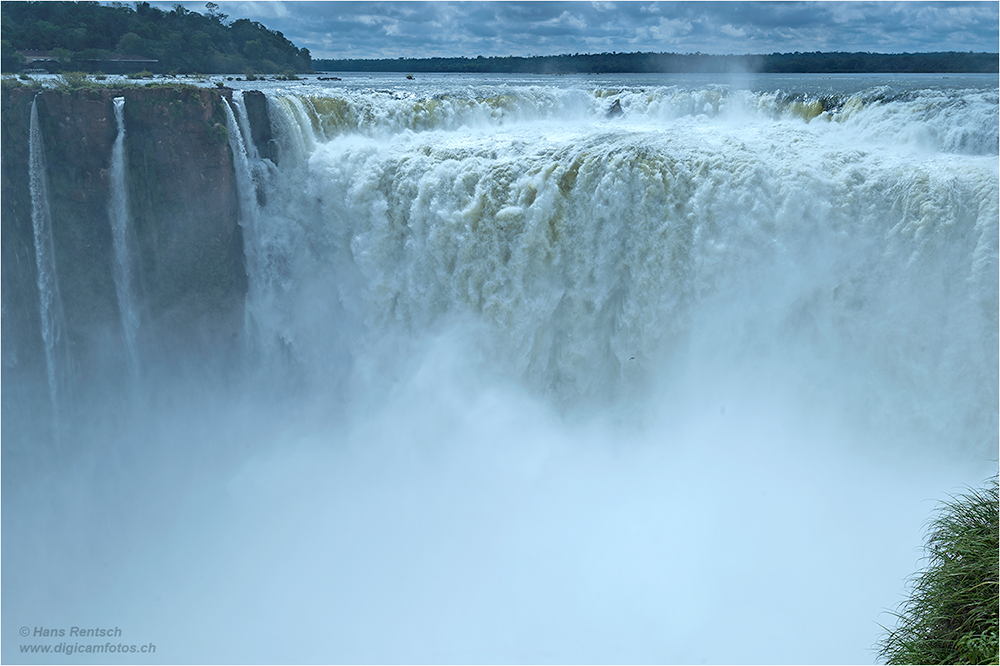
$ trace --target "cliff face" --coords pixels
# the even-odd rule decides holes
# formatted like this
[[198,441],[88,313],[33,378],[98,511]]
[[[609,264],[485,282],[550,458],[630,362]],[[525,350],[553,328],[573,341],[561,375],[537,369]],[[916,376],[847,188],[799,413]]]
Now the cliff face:
[[151,320],[161,320],[173,327],[189,327],[197,321],[234,310],[233,333],[242,326],[242,308],[246,287],[242,236],[238,223],[238,204],[233,166],[219,90],[181,89],[137,89],[125,95],[125,118],[130,200],[140,257],[141,284]]
[[[114,249],[109,212],[111,155],[118,130],[113,99],[124,96],[126,184],[137,255],[134,265],[141,322],[138,339],[145,357],[160,362],[229,363],[241,344],[244,298],[247,286],[234,170],[222,100],[232,92],[189,87],[109,88],[41,91],[4,87],[2,102],[2,248],[3,364],[5,379],[14,379],[20,389],[45,376],[44,350],[41,336],[29,174],[29,130],[32,99],[36,101],[45,154],[57,278],[64,309],[74,383],[119,381],[124,362],[122,329],[114,279]],[[261,133],[270,134],[263,95],[253,106],[263,113]]]
[[16,89],[10,94],[4,89],[0,110],[0,234],[0,334],[0,358],[2,362],[2,412],[4,449],[11,439],[35,439],[29,425],[19,428],[13,424],[29,424],[34,405],[43,404],[48,396],[38,294],[31,214],[28,131],[33,91]]
[[271,128],[266,95],[259,91],[244,91],[243,99],[251,129],[252,137],[260,155],[276,164],[278,164],[276,144]]

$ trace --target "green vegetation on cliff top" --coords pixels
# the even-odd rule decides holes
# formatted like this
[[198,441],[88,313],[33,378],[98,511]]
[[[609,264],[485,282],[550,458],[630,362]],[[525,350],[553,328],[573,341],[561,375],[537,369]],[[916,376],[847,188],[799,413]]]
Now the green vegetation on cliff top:
[[122,70],[134,65],[134,58],[144,58],[140,68],[160,73],[260,73],[273,74],[290,70],[297,72],[312,72],[309,50],[297,48],[279,32],[270,30],[258,22],[242,19],[231,21],[212,1],[206,4],[206,14],[189,11],[179,4],[171,11],[165,12],[144,2],[136,2],[133,6],[117,3],[107,6],[89,2],[31,2],[5,1],[0,6],[0,39],[2,43],[2,61],[0,67],[5,72],[18,72],[26,66],[22,51],[48,51],[53,61],[42,65],[51,71],[76,70],[103,71]]
[[[22,88],[34,90],[54,89],[60,91],[102,89],[124,90],[142,88],[169,88],[179,90],[201,90],[207,86],[188,82],[183,78],[165,77],[153,80],[151,75],[129,77],[133,81],[124,81],[119,77],[109,80],[103,75],[92,75],[82,72],[63,72],[58,79],[44,83],[37,79],[24,75],[17,77],[4,75],[0,81],[0,86],[3,90]],[[217,83],[216,87],[224,87]]]

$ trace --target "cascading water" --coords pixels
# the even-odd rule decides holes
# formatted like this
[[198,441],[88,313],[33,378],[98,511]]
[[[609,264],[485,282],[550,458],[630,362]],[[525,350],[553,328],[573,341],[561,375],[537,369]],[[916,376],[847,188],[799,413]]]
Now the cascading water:
[[243,95],[242,91],[233,91],[232,101],[236,109],[241,137],[249,164],[255,164],[260,158],[259,153],[255,144],[252,139],[252,133],[249,119],[243,99]]
[[54,415],[58,420],[60,402],[66,391],[66,374],[69,369],[69,357],[65,332],[65,323],[56,270],[43,140],[39,123],[36,100],[32,100],[30,116],[29,157],[30,165],[30,182],[35,255],[40,306],[41,330],[44,344],[46,368],[50,397]]
[[227,100],[223,98],[223,104],[226,112],[228,137],[235,168],[240,209],[240,223],[244,236],[245,259],[247,264],[247,270],[251,280],[246,307],[245,340],[254,341],[259,339],[259,334],[255,334],[258,327],[254,296],[260,289],[258,284],[261,273],[261,263],[259,233],[259,215],[256,188],[251,172],[246,146],[240,127]]
[[[271,115],[296,189],[320,203],[290,220],[287,206],[276,216],[261,212],[261,233],[299,227],[298,246],[282,248],[293,274],[314,275],[325,267],[338,276],[329,298],[363,313],[363,347],[391,335],[419,335],[449,318],[464,317],[483,323],[493,365],[566,403],[640,393],[694,357],[733,367],[764,354],[778,362],[805,349],[840,359],[830,371],[844,378],[844,363],[855,364],[848,409],[875,419],[873,404],[974,447],[997,429],[992,364],[976,369],[966,362],[995,342],[995,296],[996,183],[993,159],[974,156],[996,150],[996,110],[987,91],[966,93],[965,117],[954,119],[956,104],[939,104],[940,92],[908,95],[892,113],[856,94],[837,104],[794,97],[704,90],[615,91],[628,113],[614,123],[605,117],[607,97],[599,93],[588,108],[577,91],[527,89],[496,97],[447,96],[430,100],[387,95],[271,99]],[[845,135],[852,131],[887,144],[898,142],[900,114],[921,126],[934,126],[933,104],[942,108],[948,126],[983,127],[978,144],[945,141],[939,161],[927,162],[924,142],[881,151],[855,149]],[[323,343],[300,331],[289,335],[301,356],[310,358]],[[944,404],[933,396],[944,387],[964,400]],[[900,388],[887,393],[879,381],[892,376]],[[817,391],[825,379],[818,374],[806,381]],[[578,120],[568,126],[562,121],[569,108]],[[332,374],[313,359],[304,365]]]
[[[998,416],[998,93],[994,79],[784,79],[754,91],[726,82],[537,77],[527,81],[425,76],[416,82],[346,75],[336,86],[274,84],[266,93],[275,164],[257,154],[243,96],[224,103],[248,272],[246,357],[255,371],[245,382],[169,380],[131,429],[96,431],[82,461],[24,491],[16,506],[53,505],[63,512],[12,514],[4,535],[44,533],[42,546],[3,553],[20,576],[5,588],[5,624],[121,624],[130,643],[153,642],[167,661],[808,663],[865,661],[916,563],[928,502],[994,474]],[[89,552],[69,565],[53,543],[88,544]]]
[[112,150],[109,179],[110,188],[109,205],[109,219],[111,224],[114,253],[114,277],[124,340],[128,356],[129,369],[134,379],[140,374],[136,338],[140,324],[135,289],[134,266],[135,259],[134,234],[130,223],[128,191],[126,181],[127,166],[125,156],[125,146],[124,97],[118,97],[113,100],[118,131]]
[[[293,185],[301,176],[301,161],[306,154],[300,140],[293,141],[298,151],[289,156],[289,165],[300,165],[278,173],[272,162],[261,158],[253,142],[242,97],[234,95],[234,102],[241,117],[239,121],[227,101],[223,99],[226,114],[230,145],[233,154],[240,205],[240,225],[243,230],[245,254],[249,285],[246,301],[245,338],[252,356],[251,364],[258,368],[269,368],[269,372],[274,372],[273,362],[285,355],[295,333],[288,308],[294,292],[300,285],[295,283],[296,276],[288,271],[294,261],[292,255],[303,242],[299,234],[303,206],[297,197],[285,196],[280,190]],[[267,194],[270,225],[261,224],[261,211],[258,199],[258,186],[271,188]],[[284,127],[293,128],[301,133],[300,125],[289,123]],[[283,127],[277,131],[283,137]]]

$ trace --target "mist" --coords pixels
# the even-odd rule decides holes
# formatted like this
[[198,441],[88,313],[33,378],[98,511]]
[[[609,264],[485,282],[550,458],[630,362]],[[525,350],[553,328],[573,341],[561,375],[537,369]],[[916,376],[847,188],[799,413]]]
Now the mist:
[[[304,407],[185,402],[114,442],[105,432],[75,446],[92,452],[5,486],[5,532],[19,546],[7,552],[6,609],[18,609],[4,624],[120,627],[130,643],[155,643],[155,662],[535,662],[566,661],[703,663],[822,662],[867,663],[886,610],[902,597],[902,581],[916,566],[923,524],[937,496],[988,475],[985,466],[913,449],[900,432],[846,427],[835,409],[797,399],[771,374],[684,382],[682,397],[668,390],[639,409],[627,405],[572,419],[516,385],[477,372],[482,364],[455,329],[427,342],[387,395],[343,410],[318,399]],[[74,655],[82,663],[103,663],[108,655]]]
[[[249,282],[240,359],[201,361],[199,343],[211,330],[144,352],[136,390],[91,384],[53,427],[40,388],[38,428],[58,431],[48,446],[5,448],[3,488],[4,661],[42,663],[53,658],[21,653],[13,628],[118,628],[120,644],[156,647],[151,654],[72,654],[80,663],[564,663],[866,663],[920,559],[924,524],[939,500],[995,474],[996,390],[996,196],[996,156],[977,152],[927,161],[927,151],[970,145],[926,129],[914,146],[869,115],[841,125],[812,125],[783,100],[760,94],[756,108],[711,90],[621,91],[591,95],[594,118],[559,123],[566,108],[581,116],[581,92],[527,88],[495,102],[359,95],[337,99],[273,96],[268,102],[282,157],[276,167],[231,138],[245,159],[238,184],[263,183],[267,197],[241,199]],[[852,142],[861,134],[895,144],[892,150],[862,152]],[[624,100],[625,118],[614,126],[602,114],[612,96]],[[416,129],[387,130],[408,112],[420,119]],[[232,138],[242,111],[238,95],[230,112]],[[382,104],[379,115],[342,110]]]

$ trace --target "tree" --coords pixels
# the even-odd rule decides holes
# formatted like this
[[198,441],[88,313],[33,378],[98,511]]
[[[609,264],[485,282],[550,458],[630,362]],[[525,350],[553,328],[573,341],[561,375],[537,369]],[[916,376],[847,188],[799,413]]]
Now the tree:
[[0,68],[4,72],[9,72],[18,71],[24,67],[26,61],[22,54],[18,53],[14,48],[9,41],[3,39],[0,43]]
[[243,53],[248,60],[255,61],[263,59],[264,55],[264,50],[263,45],[260,39],[257,39],[248,41],[244,44]]
[[191,11],[177,3],[171,12],[165,12],[141,0],[130,6],[120,2],[104,5],[93,2],[6,2],[1,5],[0,32],[5,43],[4,67],[12,71],[18,67],[17,52],[25,49],[42,50],[63,49],[64,65],[86,50],[92,57],[95,49],[127,55],[143,56],[160,61],[149,68],[160,71],[219,73],[240,72],[250,66],[262,72],[275,73],[291,68],[299,72],[312,71],[309,50],[297,48],[280,33],[256,22],[242,19],[230,23],[215,1],[206,3],[206,15]]
[[129,32],[122,36],[115,49],[119,53],[125,55],[142,55],[143,47],[143,39],[133,32]]
[[51,50],[51,57],[57,61],[62,68],[72,63],[73,59],[73,53],[67,49],[63,48],[56,48]]
[[207,12],[210,19],[214,20],[221,24],[225,24],[226,19],[228,19],[228,15],[221,13],[220,6],[213,2],[209,2],[205,4]]

